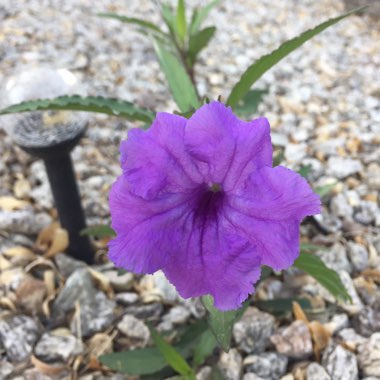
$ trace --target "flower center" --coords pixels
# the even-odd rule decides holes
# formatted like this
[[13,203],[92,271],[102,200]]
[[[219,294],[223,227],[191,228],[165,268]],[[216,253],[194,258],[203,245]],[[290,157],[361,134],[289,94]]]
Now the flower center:
[[222,188],[220,184],[216,183],[211,183],[213,184],[209,185],[209,190],[214,193],[216,193],[222,191]]

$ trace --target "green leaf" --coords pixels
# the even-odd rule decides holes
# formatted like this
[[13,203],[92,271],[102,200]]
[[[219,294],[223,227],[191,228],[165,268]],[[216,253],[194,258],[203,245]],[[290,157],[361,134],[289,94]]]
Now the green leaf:
[[186,361],[176,349],[165,341],[157,332],[154,328],[150,327],[151,336],[156,346],[160,352],[164,357],[167,363],[177,372],[184,376],[189,377],[193,375],[195,380],[195,376],[193,371],[189,365]]
[[301,167],[298,171],[298,172],[301,176],[305,178],[306,177],[308,176],[312,169],[312,167],[309,163],[308,165],[305,165],[301,166]]
[[239,102],[235,109],[237,115],[242,118],[247,118],[251,116],[256,112],[257,112],[258,106],[262,99],[268,92],[268,90],[256,89],[258,90],[252,90],[248,91],[244,97]]
[[161,12],[163,19],[169,30],[172,35],[175,36],[176,34],[176,27],[177,29],[176,19],[169,4],[164,2],[161,6]]
[[194,350],[194,354],[193,365],[196,368],[203,364],[207,357],[211,355],[217,345],[217,342],[211,330],[206,330],[202,335],[197,345]]
[[215,337],[218,343],[226,353],[229,350],[232,333],[233,324],[241,317],[248,306],[250,302],[246,301],[240,309],[231,311],[223,312],[215,308],[214,305],[213,298],[208,295],[202,297],[202,302],[204,306],[207,310],[209,314],[208,319],[209,326]]
[[88,235],[86,236],[91,236],[101,238],[108,237],[112,237],[116,236],[116,234],[114,230],[108,225],[97,225],[95,226],[91,226],[81,230],[80,233],[81,236]]
[[190,62],[190,65],[193,66],[196,61],[196,59],[201,50],[206,47],[209,42],[212,38],[217,28],[213,27],[208,27],[191,36],[189,41],[188,58]]
[[[100,356],[99,361],[111,369],[123,373],[127,373],[133,375],[146,375],[158,372],[167,367],[167,363],[164,357],[156,347],[151,348],[137,349],[124,352],[111,353]],[[184,358],[188,358],[192,353],[195,346],[198,342],[201,336],[207,328],[207,323],[204,321],[199,321],[186,329],[186,331],[182,336],[178,344],[174,345],[174,347]]]
[[156,39],[154,41],[154,45],[161,68],[166,77],[174,99],[181,111],[186,112],[194,108],[198,108],[200,104],[199,103],[196,91],[190,79],[183,66],[176,57],[170,52]]
[[278,298],[273,300],[259,300],[255,301],[255,306],[261,310],[265,311],[274,315],[279,316],[292,312],[293,306],[293,302],[298,302],[304,310],[312,308],[311,304],[309,300],[305,298]]
[[335,182],[333,183],[321,186],[314,188],[314,191],[321,197],[323,197],[327,195],[333,190],[337,183],[338,182]]
[[305,243],[300,243],[300,251],[308,253],[313,252],[320,250],[325,250],[326,248],[322,246],[318,245],[311,244]]
[[280,47],[269,54],[262,57],[248,68],[241,77],[237,84],[233,88],[226,103],[234,109],[238,104],[239,100],[242,99],[256,81],[266,72],[282,59],[313,37],[343,19],[365,8],[364,6],[353,10],[338,17],[326,21],[294,38],[283,43]]
[[351,298],[341,280],[338,274],[333,270],[327,267],[324,263],[319,257],[314,254],[303,252],[302,251],[293,265],[313,277],[323,286],[335,297],[342,300],[350,302]]
[[273,167],[275,167],[281,164],[285,157],[284,152],[285,151],[281,150],[277,152],[273,159]]
[[185,4],[184,0],[178,0],[177,11],[177,15],[176,19],[177,23],[177,28],[179,40],[184,44],[186,36],[187,31],[186,14],[185,8]]
[[146,348],[144,349],[138,349],[125,352],[121,352],[106,354],[99,357],[99,361],[104,365],[115,371],[122,373],[128,373],[134,375],[140,375],[149,374],[157,372],[166,366],[166,362],[161,353],[155,348]]
[[209,13],[212,9],[213,8],[220,3],[220,0],[214,0],[209,3],[209,4],[202,8],[198,9],[195,10],[192,16],[192,19],[190,29],[190,34],[193,35],[197,33],[200,27],[203,22],[207,17]]
[[143,29],[147,29],[147,30],[161,35],[167,37],[167,34],[162,31],[159,27],[152,23],[148,21],[137,18],[129,17],[121,15],[114,13],[110,13],[104,12],[106,13],[98,13],[97,16],[105,18],[109,18],[118,20],[124,23],[133,24],[142,27]]
[[51,99],[40,99],[28,101],[16,104],[0,110],[0,114],[18,113],[31,111],[56,110],[66,110],[102,113],[126,118],[130,120],[137,120],[147,122],[152,122],[155,116],[155,114],[149,110],[138,107],[129,102],[121,100],[101,97],[82,97],[78,95],[73,95],[71,96],[62,96]]

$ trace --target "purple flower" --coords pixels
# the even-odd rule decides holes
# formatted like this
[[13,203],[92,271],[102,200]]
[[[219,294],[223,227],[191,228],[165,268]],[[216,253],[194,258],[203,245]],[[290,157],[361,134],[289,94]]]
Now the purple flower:
[[128,139],[121,144],[121,162],[123,173],[113,185],[110,195],[110,205],[113,227],[118,236],[109,244],[109,257],[118,266],[139,273],[152,273],[161,269],[175,286],[181,296],[187,298],[209,294],[214,297],[215,306],[221,310],[236,309],[254,291],[253,284],[260,278],[260,265],[266,265],[278,270],[290,267],[299,254],[299,225],[303,218],[320,212],[320,200],[307,183],[299,174],[280,166],[272,168],[272,150],[269,122],[263,117],[250,122],[241,121],[221,102],[213,102],[203,106],[188,120],[183,117],[166,113],[159,113],[148,132],[137,129],[130,130]]

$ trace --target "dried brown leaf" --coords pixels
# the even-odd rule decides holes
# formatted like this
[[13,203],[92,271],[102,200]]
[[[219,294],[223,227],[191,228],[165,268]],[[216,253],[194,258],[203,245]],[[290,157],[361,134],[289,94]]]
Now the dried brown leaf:
[[4,210],[5,211],[13,211],[23,209],[29,206],[31,204],[30,203],[23,200],[20,200],[10,196],[3,196],[1,197],[0,198],[0,209]]
[[60,227],[59,223],[55,222],[40,231],[36,241],[36,245],[40,250],[44,252],[44,256],[49,258],[60,252],[64,251],[67,247],[69,243],[69,239],[68,234],[66,230]]
[[299,303],[294,301],[295,302],[292,302],[293,309],[293,313],[295,317],[296,320],[300,320],[308,324],[309,322],[306,315],[301,307]]
[[114,292],[109,279],[103,274],[102,273],[97,271],[90,268],[89,267],[89,271],[91,275],[100,288],[102,290],[110,297],[112,298],[114,296]]
[[318,321],[313,321],[308,324],[308,326],[313,340],[314,346],[314,352],[317,360],[319,361],[321,356],[322,351],[326,348],[330,339],[331,335],[330,331],[325,327]]
[[68,369],[66,365],[54,365],[46,363],[37,358],[36,356],[32,355],[31,358],[31,362],[34,366],[39,372],[48,376],[53,376],[58,375],[64,371]]
[[49,297],[53,295],[55,295],[56,291],[55,290],[55,274],[53,270],[46,270],[43,275],[45,285],[47,290],[47,294]]
[[17,179],[13,187],[13,191],[14,195],[18,198],[26,198],[29,196],[31,189],[30,183],[24,178],[20,178],[18,179]]

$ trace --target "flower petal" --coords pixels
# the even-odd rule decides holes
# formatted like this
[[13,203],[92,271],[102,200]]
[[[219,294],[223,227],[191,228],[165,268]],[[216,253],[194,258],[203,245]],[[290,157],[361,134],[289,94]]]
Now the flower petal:
[[206,182],[223,184],[226,191],[235,186],[238,182],[242,182],[254,170],[263,166],[272,166],[272,149],[269,131],[269,122],[263,118],[248,122],[241,121],[235,116],[230,108],[219,102],[214,101],[201,107],[189,120],[186,126],[185,139],[185,145],[188,151],[197,162]]
[[253,173],[245,184],[245,188],[239,190],[238,194],[229,196],[225,212],[232,223],[251,241],[257,245],[263,264],[278,270],[286,268],[293,264],[299,253],[299,225],[304,216],[318,214],[321,206],[319,196],[312,191],[306,180],[296,173],[283,167],[270,168],[266,167]]
[[239,308],[248,295],[254,292],[253,284],[259,279],[261,259],[258,255],[256,247],[245,238],[236,234],[235,228],[220,215],[212,220],[199,219],[198,222],[194,215],[190,215],[180,227],[184,242],[178,247],[178,253],[170,258],[163,270],[167,277],[175,286],[180,295],[185,298],[209,294],[213,296],[215,305],[219,309],[224,311]]
[[188,208],[189,199],[183,194],[164,194],[153,200],[146,200],[130,192],[130,185],[125,175],[121,175],[111,189],[109,201],[112,218],[112,227],[118,236],[109,243],[109,257],[119,267],[139,273],[152,273],[164,266],[168,258],[180,243],[182,236],[176,236],[172,233],[177,222],[181,218]]
[[139,129],[134,129],[129,132],[127,140],[122,142],[121,147],[121,161],[123,172],[129,182],[131,191],[135,194],[146,199],[152,199],[158,194],[162,192],[186,192],[194,186],[194,182],[200,182],[202,178],[197,168],[186,151],[184,145],[184,136],[187,119],[179,116],[166,113],[158,113],[152,127],[147,131],[143,131]]

